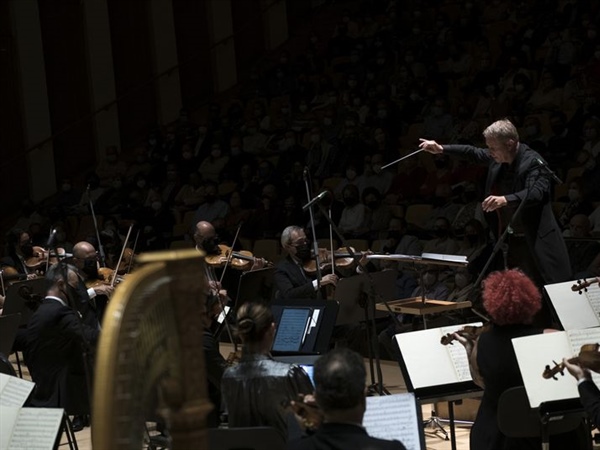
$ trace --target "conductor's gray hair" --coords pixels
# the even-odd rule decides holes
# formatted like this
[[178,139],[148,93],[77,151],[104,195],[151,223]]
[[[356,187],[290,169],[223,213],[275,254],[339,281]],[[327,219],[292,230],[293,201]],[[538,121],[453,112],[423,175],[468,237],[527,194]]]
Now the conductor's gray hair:
[[497,139],[501,141],[506,141],[512,139],[519,142],[519,137],[518,132],[514,124],[507,119],[501,119],[491,124],[483,131],[483,135],[485,139]]

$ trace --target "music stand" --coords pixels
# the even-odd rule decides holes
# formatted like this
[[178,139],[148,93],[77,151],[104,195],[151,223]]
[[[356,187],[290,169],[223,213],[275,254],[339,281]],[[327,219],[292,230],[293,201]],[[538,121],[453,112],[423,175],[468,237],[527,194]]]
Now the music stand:
[[5,315],[0,316],[0,353],[7,357],[10,355],[21,319],[20,313],[15,314]]
[[46,291],[46,282],[45,278],[37,278],[14,283],[6,288],[6,297],[3,311],[3,315],[17,314],[21,314],[20,326],[25,326],[39,305],[44,299]]
[[315,299],[279,299],[276,304],[271,303],[271,308],[276,324],[279,325],[284,309],[289,308],[312,308],[313,311],[318,311],[318,316],[316,321],[312,325],[312,331],[306,337],[299,351],[291,353],[300,354],[322,354],[327,352],[338,312],[339,306],[336,301],[326,301]]

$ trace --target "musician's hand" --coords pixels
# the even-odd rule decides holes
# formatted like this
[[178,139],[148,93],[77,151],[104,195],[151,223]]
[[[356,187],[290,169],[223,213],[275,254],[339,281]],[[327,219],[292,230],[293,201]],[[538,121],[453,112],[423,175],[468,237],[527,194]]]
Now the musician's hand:
[[458,333],[453,333],[452,336],[465,347],[465,350],[469,356],[473,349],[473,341],[463,336]]
[[210,290],[219,291],[221,288],[222,287],[220,282],[218,281],[212,280],[208,282]]
[[323,276],[321,280],[321,285],[326,285],[331,284],[334,286],[337,284],[338,280],[339,279],[337,275],[333,274],[328,274],[324,276]]
[[93,287],[94,291],[95,291],[96,295],[102,295],[109,296],[113,293],[114,289],[114,287],[109,284],[105,284],[101,283],[96,286]]
[[566,368],[571,375],[577,380],[586,379],[591,379],[591,374],[589,370],[585,369],[580,366],[576,364],[570,363],[567,358],[563,358],[563,363]]
[[266,263],[265,259],[261,258],[256,258],[254,261],[252,266],[250,270],[256,270],[260,269],[264,267]]
[[323,413],[319,408],[313,395],[311,394],[304,395],[302,394],[298,394],[298,401],[290,400],[290,406],[294,412],[298,421],[304,428],[312,430],[319,428],[323,420]]
[[419,145],[419,148],[433,154],[439,154],[443,153],[443,147],[434,140],[427,140],[422,138],[418,139],[421,141]]
[[360,257],[359,264],[360,266],[365,267],[368,263],[368,255],[372,255],[374,253],[370,250],[364,252],[362,252],[361,259]]
[[507,199],[503,196],[488,196],[482,203],[482,208],[484,212],[491,212],[503,207],[507,205]]

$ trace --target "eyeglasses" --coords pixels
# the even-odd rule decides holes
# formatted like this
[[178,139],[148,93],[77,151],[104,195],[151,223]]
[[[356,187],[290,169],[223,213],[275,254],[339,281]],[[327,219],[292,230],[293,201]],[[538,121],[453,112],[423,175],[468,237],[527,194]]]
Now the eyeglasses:
[[292,242],[290,245],[294,247],[299,247],[304,245],[308,243],[309,242],[308,239],[303,239],[301,240],[296,242]]

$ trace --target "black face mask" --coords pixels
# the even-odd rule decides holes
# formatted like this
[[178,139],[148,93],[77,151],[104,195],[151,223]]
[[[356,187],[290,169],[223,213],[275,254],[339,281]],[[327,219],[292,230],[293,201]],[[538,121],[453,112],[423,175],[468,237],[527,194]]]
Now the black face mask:
[[436,229],[435,231],[434,229],[434,234],[439,238],[443,238],[448,236],[449,233],[447,229]]
[[202,246],[205,252],[209,255],[214,255],[219,254],[219,239],[216,235],[215,237],[203,240]]
[[88,277],[89,278],[94,279],[98,279],[99,277],[97,265],[97,263],[95,259],[85,259],[84,262],[83,268],[81,269],[83,273],[85,273]]
[[308,242],[296,247],[296,255],[300,260],[305,261],[311,258],[311,252],[309,243]]
[[25,243],[27,244],[20,245],[20,250],[23,255],[27,257],[33,256],[33,245],[30,243]]
[[358,202],[358,200],[356,198],[352,197],[344,197],[343,201],[346,206],[351,207],[357,204]]
[[472,235],[467,235],[465,236],[470,245],[473,246],[478,243],[478,235],[474,234],[470,234]]

